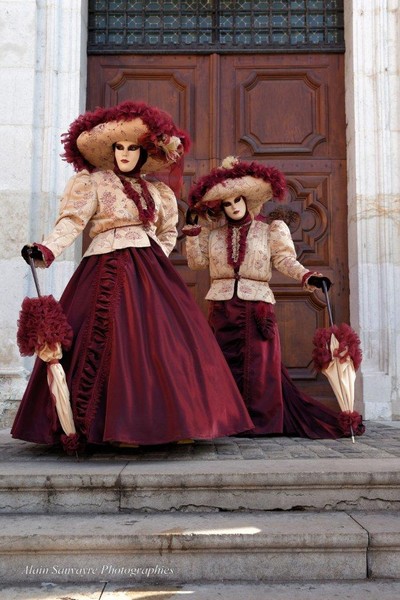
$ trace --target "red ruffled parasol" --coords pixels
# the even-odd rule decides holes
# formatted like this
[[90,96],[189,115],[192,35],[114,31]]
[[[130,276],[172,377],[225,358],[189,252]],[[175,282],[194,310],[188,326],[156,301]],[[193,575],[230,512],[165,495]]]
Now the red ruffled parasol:
[[332,314],[326,285],[323,281],[323,287],[326,299],[330,322],[330,327],[319,329],[315,332],[313,340],[314,345],[313,358],[316,369],[321,372],[328,378],[339,404],[341,411],[337,417],[344,436],[351,436],[354,443],[354,436],[362,435],[365,430],[362,420],[362,416],[354,408],[354,389],[356,372],[361,363],[362,357],[359,338],[355,331],[348,325],[344,323],[338,326],[333,324]]
[[35,354],[47,364],[47,378],[51,395],[64,434],[60,437],[67,454],[75,453],[79,447],[79,439],[75,428],[70,401],[69,392],[64,371],[59,361],[62,357],[62,348],[68,351],[72,342],[73,333],[60,304],[51,295],[47,296],[41,295],[33,259],[29,255],[29,261],[33,274],[38,295],[38,298],[25,298],[22,304],[18,322],[17,343],[22,356],[31,356]]

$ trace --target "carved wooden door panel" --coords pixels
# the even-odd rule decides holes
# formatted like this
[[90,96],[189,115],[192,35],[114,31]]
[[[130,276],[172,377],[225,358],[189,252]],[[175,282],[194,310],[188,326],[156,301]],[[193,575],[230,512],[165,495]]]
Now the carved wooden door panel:
[[[117,55],[89,57],[88,108],[112,105],[127,99],[144,100],[169,112],[177,123],[190,133],[193,145],[185,164],[184,188],[180,202],[180,227],[183,222],[186,195],[192,181],[219,164],[226,155],[235,154],[246,160],[256,160],[265,164],[273,164],[285,173],[288,184],[288,194],[283,204],[269,203],[264,207],[264,215],[283,216],[289,223],[299,259],[308,269],[321,271],[335,282],[331,292],[335,320],[339,323],[348,319],[347,223],[343,54],[288,54],[188,55]],[[328,403],[334,403],[332,392],[324,377],[315,373],[312,366],[312,336],[316,328],[328,325],[324,299],[320,293],[304,293],[298,283],[274,271],[272,286],[277,302],[276,310],[280,326],[284,363],[301,388]],[[204,297],[208,288],[208,276],[203,272],[192,272],[187,268],[184,254],[183,241],[180,237],[171,259],[203,309],[207,310]]]

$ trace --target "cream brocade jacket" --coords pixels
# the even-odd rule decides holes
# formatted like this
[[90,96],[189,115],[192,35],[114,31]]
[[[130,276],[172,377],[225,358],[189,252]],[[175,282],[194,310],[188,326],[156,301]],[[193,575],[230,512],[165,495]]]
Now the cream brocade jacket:
[[[72,244],[88,223],[90,226],[89,235],[92,241],[84,256],[103,254],[128,247],[143,247],[150,246],[150,238],[156,241],[168,257],[175,245],[177,236],[178,209],[175,195],[169,187],[160,182],[146,182],[155,204],[155,221],[144,227],[140,220],[138,211],[133,201],[126,196],[121,181],[112,170],[100,170],[90,173],[84,169],[69,180],[61,199],[60,212],[53,230],[41,243],[53,253],[55,258]],[[140,185],[131,179],[132,184],[136,191],[141,192]]]
[[[240,267],[237,288],[237,296],[243,300],[262,301],[275,304],[275,299],[269,284],[272,274],[272,266],[286,275],[300,281],[309,271],[297,261],[295,249],[289,228],[283,221],[276,220],[269,224],[254,219],[249,228],[246,243],[246,251],[244,259]],[[233,298],[235,287],[235,276],[234,269],[227,262],[227,225],[211,231],[204,226],[199,236],[186,237],[186,245],[188,264],[191,269],[196,270],[209,268],[211,280],[211,287],[205,299],[209,300],[227,300]],[[304,284],[305,290],[314,291],[315,287]]]

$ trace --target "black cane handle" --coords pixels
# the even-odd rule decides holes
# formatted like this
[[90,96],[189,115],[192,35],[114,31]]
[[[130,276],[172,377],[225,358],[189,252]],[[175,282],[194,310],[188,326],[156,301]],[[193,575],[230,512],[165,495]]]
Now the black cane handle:
[[322,279],[322,288],[325,295],[325,296],[327,307],[329,318],[330,326],[333,326],[333,319],[331,306],[329,297],[328,290],[326,282]]
[[37,275],[37,270],[34,261],[30,252],[28,250],[28,257],[29,263],[32,273],[36,289],[38,297],[41,297],[41,292],[39,283]]

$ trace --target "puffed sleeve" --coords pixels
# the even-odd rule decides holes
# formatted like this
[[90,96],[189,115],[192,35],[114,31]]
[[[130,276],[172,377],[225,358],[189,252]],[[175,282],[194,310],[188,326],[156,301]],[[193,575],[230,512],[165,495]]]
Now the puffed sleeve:
[[270,226],[270,240],[271,260],[274,267],[282,273],[299,281],[302,281],[304,276],[310,272],[298,262],[294,245],[289,229],[285,222],[278,220],[274,220]]
[[199,235],[195,236],[186,237],[186,250],[188,265],[191,270],[200,270],[208,268],[209,264],[209,242],[210,228],[202,226]]
[[97,207],[97,196],[96,187],[90,174],[86,171],[82,171],[69,180],[62,196],[59,215],[53,229],[50,233],[41,243],[42,246],[51,251],[55,258],[71,245],[83,230],[95,212]]
[[175,246],[177,238],[178,206],[174,192],[165,184],[161,182],[151,182],[157,189],[161,198],[161,204],[156,225],[156,234],[162,248],[166,255],[169,256]]

